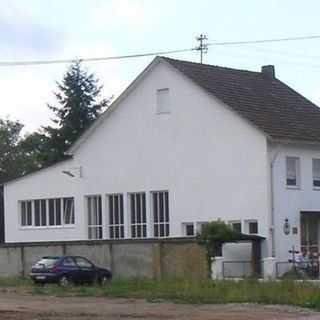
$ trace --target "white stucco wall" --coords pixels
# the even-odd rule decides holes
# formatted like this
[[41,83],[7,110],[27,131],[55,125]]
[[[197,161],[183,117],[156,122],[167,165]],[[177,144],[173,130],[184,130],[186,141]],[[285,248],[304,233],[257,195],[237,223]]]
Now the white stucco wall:
[[[83,178],[73,179],[60,174],[61,166],[54,167],[6,186],[6,241],[60,240],[72,238],[87,239],[84,203],[84,195],[101,194],[105,200],[105,194],[121,192],[126,196],[127,192],[147,191],[147,208],[149,208],[149,192],[156,190],[169,190],[170,206],[170,236],[182,236],[182,222],[193,222],[208,221],[220,218],[224,220],[242,220],[244,225],[244,220],[257,219],[259,223],[259,233],[266,236],[268,232],[268,198],[267,145],[265,136],[259,131],[217,100],[207,94],[179,73],[162,62],[124,99],[118,107],[75,153],[74,158],[71,162],[82,166]],[[56,196],[72,193],[76,195],[76,226],[74,230],[53,230],[26,232],[17,227],[17,204],[18,200],[42,196]],[[156,89],[170,88],[171,114],[156,115]],[[128,211],[125,204],[125,216]]]
[[[288,252],[293,245],[298,250],[300,250],[300,239],[301,235],[300,222],[300,211],[320,211],[320,190],[313,189],[312,162],[313,158],[320,158],[320,147],[309,145],[292,145],[277,144],[270,146],[273,154],[276,155],[273,172],[274,180],[274,195],[275,217],[275,230],[276,256],[280,261],[285,261],[291,256]],[[286,186],[286,156],[293,157],[298,157],[300,160],[300,170],[301,184],[298,189],[291,189]],[[291,226],[291,231],[289,235],[285,235],[283,231],[284,222],[287,217]],[[293,226],[298,228],[298,233],[293,235],[292,231]]]

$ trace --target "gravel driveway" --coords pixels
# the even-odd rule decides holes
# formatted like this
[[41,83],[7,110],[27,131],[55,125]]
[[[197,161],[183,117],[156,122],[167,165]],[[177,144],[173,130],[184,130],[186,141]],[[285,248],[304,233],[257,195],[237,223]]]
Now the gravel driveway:
[[194,319],[209,320],[252,320],[293,319],[320,320],[320,314],[308,310],[286,306],[270,306],[247,304],[205,305],[197,305],[177,304],[165,302],[151,303],[142,300],[122,299],[69,297],[65,298],[42,296],[35,296],[25,291],[18,289],[3,289],[0,293],[0,319],[11,320],[69,320],[73,319],[88,320],[117,319],[145,319],[149,320],[172,319],[188,320]]

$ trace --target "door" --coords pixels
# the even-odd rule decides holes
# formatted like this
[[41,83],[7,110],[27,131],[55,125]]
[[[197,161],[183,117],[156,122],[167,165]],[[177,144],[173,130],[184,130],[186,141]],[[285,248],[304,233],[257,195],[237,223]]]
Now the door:
[[319,252],[319,222],[320,218],[318,214],[302,214],[301,217],[301,249],[307,250],[305,251],[312,254],[318,254]]
[[95,279],[95,267],[91,262],[86,259],[82,257],[75,257],[75,259],[76,263],[79,268],[79,273],[80,281],[83,282],[93,282]]
[[70,278],[75,282],[79,282],[80,281],[80,277],[79,268],[75,261],[73,257],[65,257],[62,262],[61,264],[63,272]]

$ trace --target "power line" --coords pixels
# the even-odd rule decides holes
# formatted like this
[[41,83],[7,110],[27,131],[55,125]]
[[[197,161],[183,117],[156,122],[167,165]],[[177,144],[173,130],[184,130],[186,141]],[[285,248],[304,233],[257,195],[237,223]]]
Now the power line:
[[220,42],[215,42],[209,43],[206,45],[211,46],[218,46],[233,45],[252,44],[266,43],[279,42],[293,41],[306,40],[320,39],[320,35],[314,35],[312,36],[304,36],[296,37],[278,38],[268,39],[256,40],[240,41]]
[[[150,56],[162,55],[195,51],[199,51],[203,52],[204,47],[201,51],[198,46],[194,48],[178,49],[179,50],[164,51],[145,53],[137,54],[116,56],[102,57],[96,57],[67,59],[45,60],[5,61],[0,61],[0,67],[20,66],[43,65],[58,64],[73,63],[78,61],[89,62],[101,61],[116,60],[145,57]],[[320,39],[320,35],[313,35],[311,36],[290,37],[284,38],[263,39],[259,40],[240,41],[220,42],[205,43],[206,49],[208,45],[209,46],[225,46],[254,44],[278,42],[295,41],[305,40]]]
[[91,62],[100,61],[115,60],[144,57],[161,55],[179,53],[188,52],[196,50],[196,48],[190,48],[186,49],[181,49],[168,51],[164,51],[147,53],[127,55],[118,56],[100,57],[91,58],[65,59],[47,60],[43,60],[9,61],[0,61],[0,67],[19,66],[40,65],[57,64],[72,63],[80,61],[83,62]]

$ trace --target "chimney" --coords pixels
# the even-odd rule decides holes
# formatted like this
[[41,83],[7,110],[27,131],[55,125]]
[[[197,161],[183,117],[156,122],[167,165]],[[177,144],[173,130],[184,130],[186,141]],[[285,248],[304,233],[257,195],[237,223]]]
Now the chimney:
[[261,72],[266,79],[271,79],[269,80],[275,79],[275,72],[274,65],[264,65],[266,66],[262,66],[261,71]]

